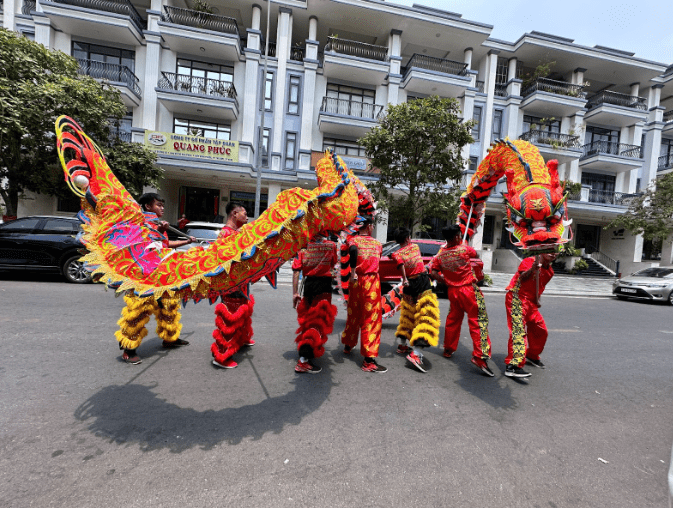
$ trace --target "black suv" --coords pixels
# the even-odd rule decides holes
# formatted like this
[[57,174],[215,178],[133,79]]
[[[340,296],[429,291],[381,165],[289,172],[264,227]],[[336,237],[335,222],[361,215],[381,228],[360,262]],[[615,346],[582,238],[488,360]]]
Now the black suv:
[[80,222],[77,218],[69,217],[43,216],[31,216],[0,224],[0,270],[34,270],[59,272],[71,283],[86,283],[91,282],[91,275],[84,267],[83,263],[79,260],[83,246],[76,238],[80,230]]

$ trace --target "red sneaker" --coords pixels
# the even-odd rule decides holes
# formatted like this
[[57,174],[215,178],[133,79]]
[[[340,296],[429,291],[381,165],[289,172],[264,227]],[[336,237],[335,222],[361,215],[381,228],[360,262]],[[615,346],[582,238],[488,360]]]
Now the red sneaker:
[[225,360],[223,363],[218,362],[217,360],[213,359],[212,363],[216,366],[221,368],[230,369],[238,367],[238,363],[230,359]]
[[495,375],[488,365],[487,360],[485,359],[480,358],[476,357],[471,358],[471,363],[472,363],[476,366],[485,374],[490,377],[494,377]]
[[343,350],[343,354],[349,355],[350,354],[352,350],[352,346],[348,346],[346,345]]
[[426,371],[423,365],[422,359],[418,357],[419,356],[413,351],[407,355],[406,358],[414,367],[420,371],[425,373]]
[[405,356],[412,352],[413,350],[411,347],[403,344],[399,344],[396,351],[397,354]]
[[378,365],[374,359],[370,359],[372,360],[368,362],[364,360],[360,369],[365,372],[383,373],[387,371],[387,368],[381,365]]
[[123,354],[122,355],[122,359],[127,363],[135,365],[142,363],[142,359],[136,354],[135,350],[124,350]]
[[454,352],[452,350],[448,349],[444,349],[443,356],[446,358],[451,358]]
[[309,361],[305,362],[298,361],[295,367],[295,372],[300,373],[305,373],[316,374],[321,372],[322,368],[318,366],[312,365]]

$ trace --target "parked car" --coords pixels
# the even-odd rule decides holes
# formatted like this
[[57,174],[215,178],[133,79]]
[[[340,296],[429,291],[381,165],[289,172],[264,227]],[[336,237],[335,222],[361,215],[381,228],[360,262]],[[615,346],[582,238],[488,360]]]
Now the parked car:
[[673,267],[669,266],[667,267],[652,267],[641,270],[618,280],[613,283],[613,293],[617,298],[622,299],[632,298],[636,299],[667,302],[673,305]]
[[197,241],[211,243],[216,240],[221,230],[225,225],[221,223],[201,222],[190,222],[185,227],[182,231],[183,231],[185,235],[195,237]]
[[80,221],[73,217],[45,216],[29,216],[0,224],[0,270],[31,270],[61,273],[69,283],[86,283],[91,282],[91,274],[84,268],[84,264],[80,260],[81,252],[84,248],[77,238],[80,231]]

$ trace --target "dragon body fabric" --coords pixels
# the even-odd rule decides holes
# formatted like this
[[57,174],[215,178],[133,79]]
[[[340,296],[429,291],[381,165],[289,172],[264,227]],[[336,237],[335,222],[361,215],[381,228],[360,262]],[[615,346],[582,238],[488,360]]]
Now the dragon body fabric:
[[316,166],[318,188],[311,190],[295,188],[281,192],[274,203],[256,220],[242,227],[237,234],[218,239],[206,248],[197,247],[184,251],[174,251],[157,242],[158,233],[145,218],[140,207],[112,173],[101,151],[71,118],[63,116],[56,121],[57,147],[68,185],[81,198],[83,210],[79,216],[84,220],[82,242],[89,252],[82,258],[95,279],[120,293],[157,300],[166,297],[198,301],[206,297],[212,301],[234,291],[246,291],[247,285],[274,274],[276,269],[307,245],[312,236],[323,230],[342,231],[355,220],[358,210],[358,187],[363,187],[339,157],[328,151]]
[[550,160],[546,165],[536,146],[526,141],[505,139],[496,141],[491,147],[488,154],[480,164],[465,192],[461,197],[461,204],[458,222],[464,235],[469,239],[473,236],[483,214],[486,200],[501,177],[505,176],[507,181],[507,193],[503,194],[506,206],[509,225],[508,229],[517,240],[514,244],[522,249],[537,253],[552,251],[559,245],[567,241],[562,238],[566,227],[572,222],[567,219],[566,200],[567,196],[559,180],[558,173],[558,161]]

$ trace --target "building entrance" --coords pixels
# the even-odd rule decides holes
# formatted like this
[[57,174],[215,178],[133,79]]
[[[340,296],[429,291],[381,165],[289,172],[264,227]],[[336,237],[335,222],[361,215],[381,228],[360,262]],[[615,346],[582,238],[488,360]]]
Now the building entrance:
[[189,221],[196,221],[213,222],[219,214],[220,193],[218,189],[213,189],[193,187],[180,187],[180,195],[179,218],[184,214]]
[[600,243],[601,227],[599,226],[578,224],[576,229],[575,246],[577,248],[585,248],[586,253],[589,254],[599,251]]

